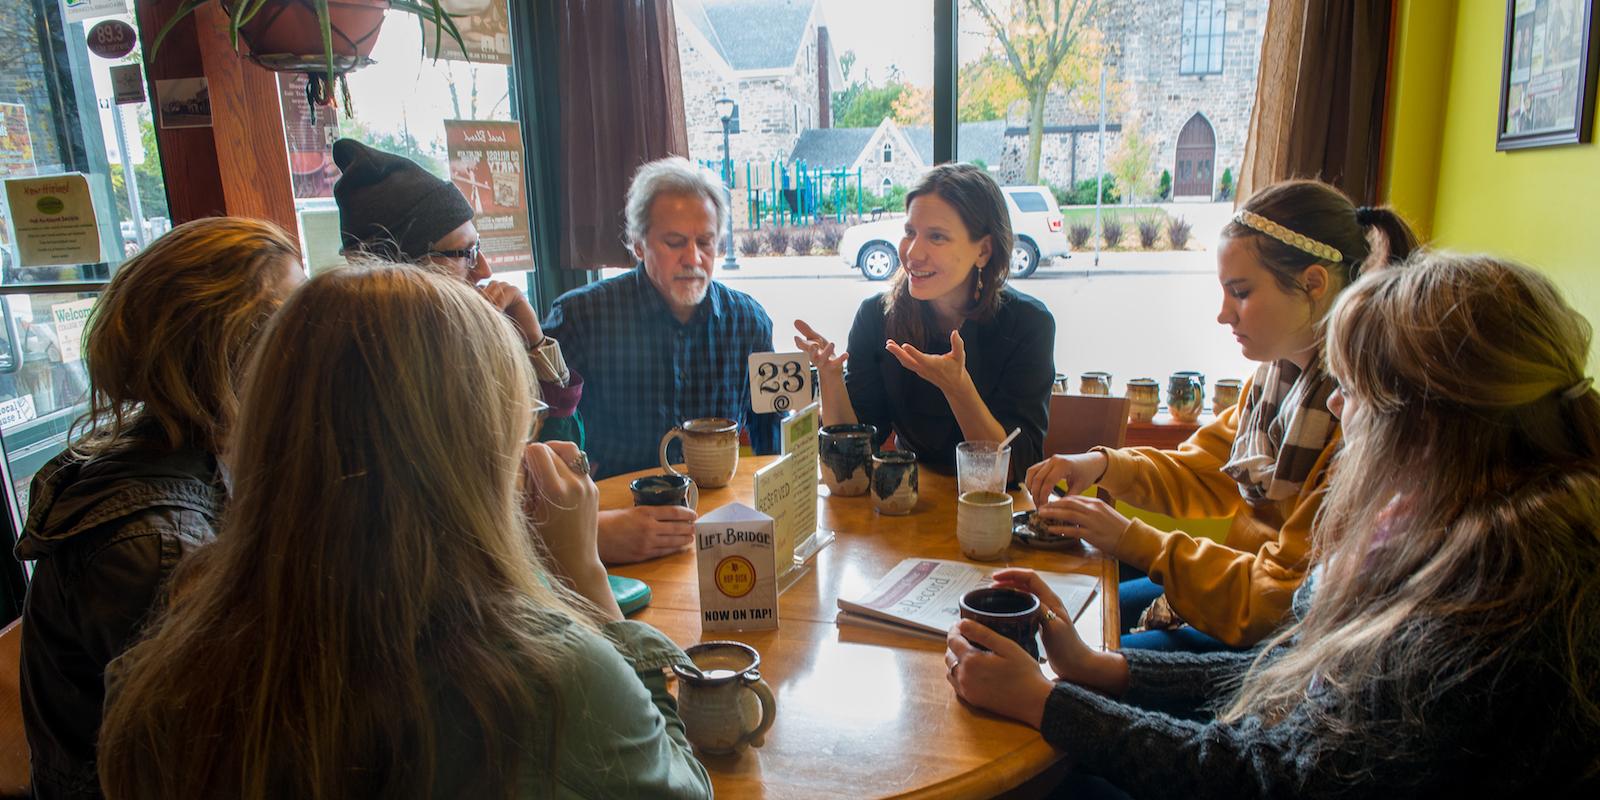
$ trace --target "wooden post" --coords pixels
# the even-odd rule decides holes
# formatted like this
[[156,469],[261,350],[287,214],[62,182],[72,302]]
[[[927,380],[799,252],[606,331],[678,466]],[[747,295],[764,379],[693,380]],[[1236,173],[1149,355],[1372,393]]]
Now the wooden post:
[[[297,223],[276,74],[252,64],[233,52],[227,33],[227,19],[219,4],[207,3],[175,27],[162,45],[158,58],[152,59],[149,49],[160,29],[181,4],[181,0],[154,0],[135,4],[152,104],[169,206],[175,223],[216,215],[244,216],[273,221],[295,236]],[[160,127],[160,79],[207,77],[212,119],[212,127],[172,129]]]

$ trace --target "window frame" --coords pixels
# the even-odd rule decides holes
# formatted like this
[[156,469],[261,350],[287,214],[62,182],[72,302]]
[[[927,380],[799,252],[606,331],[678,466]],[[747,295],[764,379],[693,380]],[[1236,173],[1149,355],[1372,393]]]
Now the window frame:
[[[1178,74],[1187,77],[1202,77],[1223,74],[1225,67],[1227,0],[1180,0]],[[1184,30],[1185,20],[1192,20],[1193,31]],[[1199,31],[1203,18],[1205,31]]]

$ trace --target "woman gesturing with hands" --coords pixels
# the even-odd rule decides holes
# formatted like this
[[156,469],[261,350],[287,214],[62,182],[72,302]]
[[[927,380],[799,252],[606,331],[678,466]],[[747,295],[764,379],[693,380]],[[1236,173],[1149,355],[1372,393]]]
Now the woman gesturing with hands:
[[865,423],[877,427],[876,445],[895,432],[900,448],[917,452],[919,459],[937,469],[953,469],[956,445],[965,440],[1002,440],[1011,429],[1022,429],[1012,446],[1012,475],[1041,458],[1053,374],[1054,319],[1039,301],[1005,286],[1013,238],[1005,200],[991,178],[981,168],[949,163],[933,168],[909,194],[905,233],[899,248],[901,265],[888,292],[862,302],[851,328],[846,353],[807,322],[796,320],[796,343],[818,368],[824,424]]

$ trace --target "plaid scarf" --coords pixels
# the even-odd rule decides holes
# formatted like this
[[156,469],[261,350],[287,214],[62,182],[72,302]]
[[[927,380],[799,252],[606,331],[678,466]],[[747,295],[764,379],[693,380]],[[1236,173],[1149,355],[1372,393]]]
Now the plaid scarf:
[[1338,422],[1327,409],[1327,401],[1336,384],[1318,365],[1303,371],[1287,359],[1261,365],[1252,379],[1252,385],[1240,409],[1240,421],[1229,460],[1221,469],[1239,483],[1241,495],[1253,507],[1298,496],[1312,469],[1334,434]]

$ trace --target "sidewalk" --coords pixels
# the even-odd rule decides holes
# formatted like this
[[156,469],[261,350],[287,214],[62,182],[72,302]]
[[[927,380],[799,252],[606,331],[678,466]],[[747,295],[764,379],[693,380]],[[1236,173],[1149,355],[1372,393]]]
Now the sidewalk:
[[[1045,262],[1033,276],[1020,282],[1093,274],[1215,273],[1215,256],[1209,249],[1178,251],[1122,251],[1101,253],[1098,267],[1093,251],[1078,252],[1065,259],[1060,258]],[[811,278],[824,279],[851,277],[864,280],[858,271],[836,256],[813,256],[758,257],[742,256],[737,259],[741,269],[733,271],[724,270],[722,258],[717,261],[716,275],[718,279],[731,282],[749,280]]]

